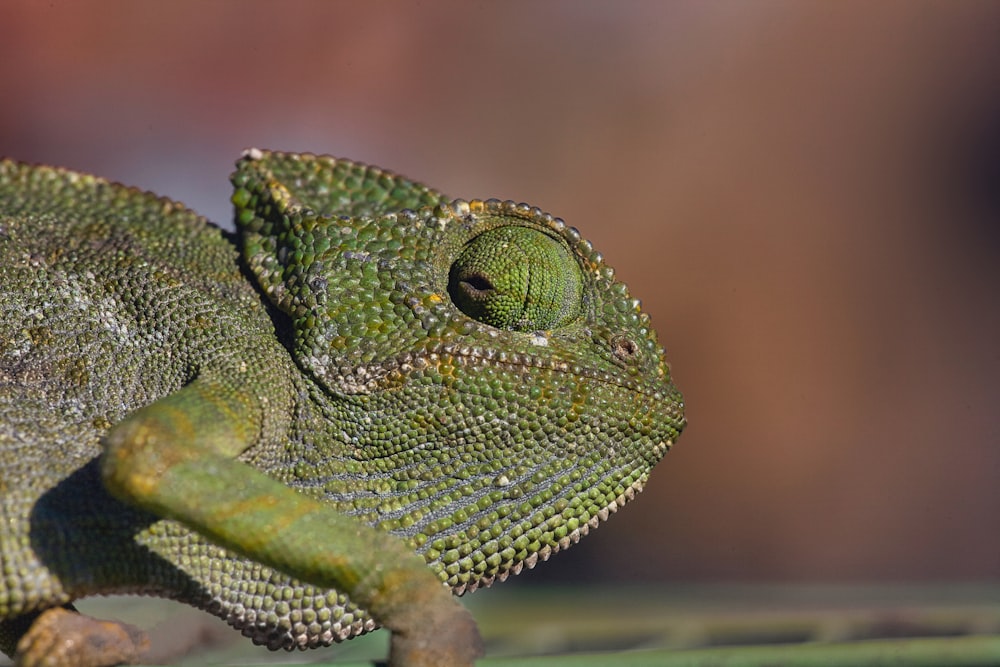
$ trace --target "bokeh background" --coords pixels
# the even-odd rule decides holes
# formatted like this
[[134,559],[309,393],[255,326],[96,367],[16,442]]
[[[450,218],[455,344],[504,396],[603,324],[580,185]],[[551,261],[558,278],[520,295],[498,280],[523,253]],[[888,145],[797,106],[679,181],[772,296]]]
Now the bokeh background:
[[241,149],[249,146],[336,154],[392,168],[457,196],[511,198],[540,206],[583,230],[639,297],[654,320],[688,404],[690,426],[637,501],[573,549],[536,569],[531,578],[565,582],[793,582],[986,581],[1000,578],[1000,299],[1000,3],[975,1],[789,2],[151,2],[0,2],[0,154],[89,171],[179,199],[220,223],[230,220],[228,174]]

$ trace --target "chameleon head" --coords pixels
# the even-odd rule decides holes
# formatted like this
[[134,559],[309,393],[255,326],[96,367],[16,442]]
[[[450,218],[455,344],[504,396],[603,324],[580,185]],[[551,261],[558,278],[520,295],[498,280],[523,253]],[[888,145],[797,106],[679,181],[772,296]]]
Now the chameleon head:
[[[491,583],[572,544],[634,495],[684,427],[683,402],[647,316],[591,245],[562,221],[527,205],[496,201],[449,201],[427,188],[375,169],[315,156],[255,152],[240,162],[235,200],[247,264],[270,299],[290,318],[296,362],[317,381],[338,442],[326,459],[300,472],[332,502],[409,540],[449,584],[460,591]],[[351,209],[349,217],[334,200],[344,178],[355,178],[374,204]],[[360,490],[341,473],[362,473],[368,485]]]

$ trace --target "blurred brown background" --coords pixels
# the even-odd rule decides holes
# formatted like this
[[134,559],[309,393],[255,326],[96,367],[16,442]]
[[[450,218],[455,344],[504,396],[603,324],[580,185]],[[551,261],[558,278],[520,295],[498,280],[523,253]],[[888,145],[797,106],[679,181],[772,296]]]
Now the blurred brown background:
[[229,221],[227,174],[241,149],[253,146],[344,155],[404,172],[456,196],[513,198],[539,205],[582,229],[612,263],[653,317],[688,402],[690,427],[638,500],[588,539],[533,575],[556,580],[805,581],[985,580],[1000,577],[1000,419],[997,415],[1000,243],[1000,2],[821,2],[372,2],[5,2],[0,5],[0,154],[90,171],[182,200],[216,221]]

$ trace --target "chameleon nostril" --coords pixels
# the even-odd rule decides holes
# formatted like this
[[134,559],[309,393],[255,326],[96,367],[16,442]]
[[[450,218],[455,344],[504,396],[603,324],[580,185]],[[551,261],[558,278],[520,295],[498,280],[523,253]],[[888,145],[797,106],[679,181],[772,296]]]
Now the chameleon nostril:
[[610,342],[611,350],[615,357],[624,361],[628,361],[634,358],[639,352],[638,346],[634,340],[626,335],[622,334],[617,334],[611,338]]

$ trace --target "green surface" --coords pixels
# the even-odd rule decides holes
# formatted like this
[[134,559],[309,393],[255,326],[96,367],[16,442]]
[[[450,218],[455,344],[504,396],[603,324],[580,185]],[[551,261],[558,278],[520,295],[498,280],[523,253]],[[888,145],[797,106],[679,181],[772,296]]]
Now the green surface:
[[978,637],[861,641],[848,644],[806,644],[791,646],[765,646],[733,647],[691,650],[658,650],[540,657],[536,658],[487,659],[476,663],[484,667],[578,667],[619,665],[625,667],[886,667],[952,667],[973,666],[988,667],[1000,664],[1000,636]]
[[[1000,586],[987,584],[927,586],[583,586],[575,588],[522,585],[500,588],[464,599],[479,620],[489,653],[483,665],[522,665],[601,664],[614,665],[755,664],[714,661],[758,659],[758,664],[896,664],[901,665],[1000,664],[996,641],[1000,633]],[[136,598],[85,600],[85,610],[96,615],[131,619],[149,628],[165,662],[181,665],[234,665],[307,663],[370,666],[387,655],[387,633],[379,632],[333,647],[304,652],[270,652],[240,640],[222,622],[180,604]]]

